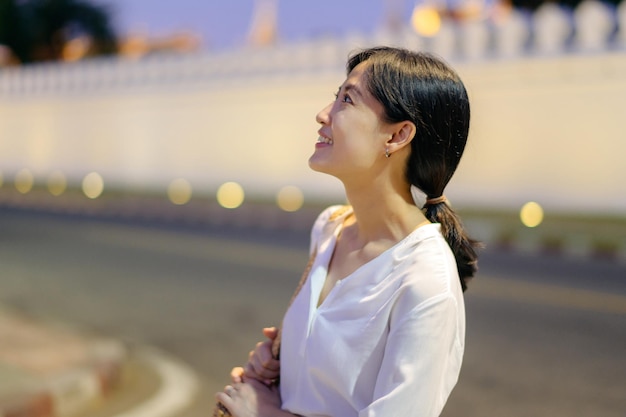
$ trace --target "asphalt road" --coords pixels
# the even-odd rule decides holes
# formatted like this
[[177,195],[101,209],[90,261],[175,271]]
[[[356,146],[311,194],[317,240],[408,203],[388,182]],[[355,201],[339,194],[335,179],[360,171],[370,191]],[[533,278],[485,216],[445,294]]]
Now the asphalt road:
[[[0,213],[0,303],[26,311],[77,325],[134,343],[155,345],[187,362],[206,379],[207,393],[220,389],[228,379],[229,368],[245,361],[248,351],[261,336],[260,327],[278,324],[307,259],[308,234],[304,232],[280,233],[270,230],[250,230],[233,227],[196,230],[185,228],[136,225],[129,223],[89,221],[68,216],[34,214],[2,209]],[[468,328],[464,365],[459,382],[442,416],[484,417],[489,416],[563,416],[623,417],[626,413],[626,265],[614,262],[542,257],[484,251],[479,275],[466,294]]]

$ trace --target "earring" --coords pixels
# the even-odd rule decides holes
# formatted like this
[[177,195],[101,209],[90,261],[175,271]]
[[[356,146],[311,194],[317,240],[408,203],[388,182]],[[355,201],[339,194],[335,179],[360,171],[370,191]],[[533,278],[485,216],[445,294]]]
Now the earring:
[[385,157],[388,158],[389,158],[391,154],[390,155],[389,150],[387,147],[385,150]]

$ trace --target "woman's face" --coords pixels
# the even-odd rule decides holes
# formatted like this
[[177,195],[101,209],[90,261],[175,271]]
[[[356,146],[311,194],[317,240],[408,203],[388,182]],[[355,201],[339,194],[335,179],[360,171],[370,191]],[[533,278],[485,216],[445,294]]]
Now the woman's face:
[[313,154],[309,160],[309,166],[314,170],[335,176],[343,181],[365,180],[375,172],[371,168],[385,159],[385,143],[391,136],[390,126],[382,121],[383,107],[367,90],[365,76],[366,63],[362,63],[353,69],[345,81],[340,87],[335,100],[319,112],[315,120],[322,125],[318,131],[319,137]]

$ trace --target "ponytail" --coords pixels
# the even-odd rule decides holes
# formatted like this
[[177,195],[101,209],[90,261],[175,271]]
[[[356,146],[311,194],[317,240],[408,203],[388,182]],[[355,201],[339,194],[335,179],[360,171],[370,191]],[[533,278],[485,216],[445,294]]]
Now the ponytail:
[[407,159],[405,176],[408,184],[416,187],[430,197],[422,209],[428,220],[441,224],[441,231],[452,250],[456,259],[458,272],[463,290],[467,289],[467,281],[477,273],[477,248],[482,246],[467,235],[458,216],[446,202],[442,194],[460,162],[468,138],[470,117],[470,104],[466,89],[458,74],[442,60],[431,54],[387,47],[376,47],[357,52],[348,60],[347,71],[348,75],[359,63],[367,62],[366,73],[367,89],[384,108],[383,120],[391,124],[406,121],[413,122],[417,130],[411,142],[411,151]]
[[441,232],[451,248],[456,260],[457,268],[463,292],[467,289],[467,282],[474,276],[477,271],[477,261],[478,257],[476,251],[478,248],[482,247],[481,243],[469,237],[462,223],[460,218],[444,199],[431,203],[427,200],[423,208],[424,213],[428,220],[432,222],[441,224]]

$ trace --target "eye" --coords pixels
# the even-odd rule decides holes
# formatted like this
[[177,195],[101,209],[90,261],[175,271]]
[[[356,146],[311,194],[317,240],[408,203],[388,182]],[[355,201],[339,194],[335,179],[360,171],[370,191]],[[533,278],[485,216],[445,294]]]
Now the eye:
[[350,96],[346,93],[340,94],[340,90],[338,90],[335,94],[334,92],[335,100],[339,100],[342,102],[349,103],[349,104],[353,103],[353,102]]

